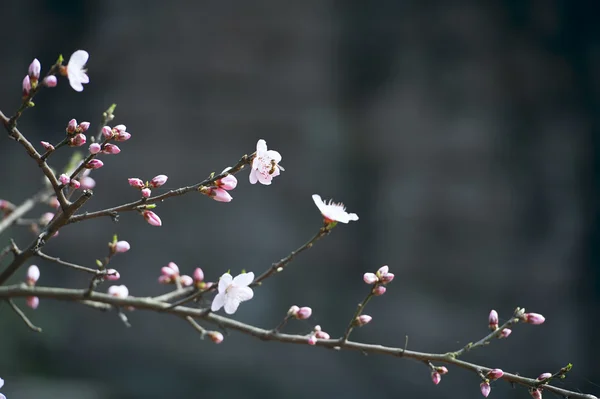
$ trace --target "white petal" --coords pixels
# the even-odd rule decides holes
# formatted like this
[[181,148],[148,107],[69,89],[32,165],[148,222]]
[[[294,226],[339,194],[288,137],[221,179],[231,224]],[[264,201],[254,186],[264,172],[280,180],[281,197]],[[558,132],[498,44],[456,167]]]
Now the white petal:
[[212,303],[211,306],[211,310],[214,312],[218,311],[221,307],[223,307],[226,302],[226,295],[223,293],[218,293],[214,298]]
[[264,139],[260,139],[257,143],[257,155],[264,153],[267,151],[267,147],[266,142]]
[[272,181],[272,176],[267,173],[266,174],[260,173],[257,170],[256,174],[260,183],[264,185],[270,185]]
[[1,377],[0,380],[0,387],[1,389],[4,384],[4,381]]
[[85,71],[81,71],[81,75],[80,75],[79,79],[81,82],[86,84],[89,83],[89,77]]
[[237,287],[235,291],[235,296],[238,301],[241,302],[247,301],[253,298],[253,290],[249,287],[246,286],[242,287]]
[[224,293],[228,287],[231,283],[233,278],[232,277],[229,273],[224,273],[221,277],[219,281],[218,290],[219,293]]
[[320,195],[316,194],[313,194],[312,198],[315,204],[321,212],[322,214],[326,210],[326,206],[322,200]]
[[81,82],[79,80],[75,79],[69,79],[69,82],[71,86],[75,91],[79,92],[83,91],[83,87]]
[[233,279],[233,284],[239,287],[244,287],[249,285],[253,282],[254,278],[254,273],[252,272],[247,272],[249,273],[244,273],[240,274]]
[[359,219],[359,218],[357,214],[353,213],[350,213],[348,214],[349,220],[354,221],[360,220]]
[[240,303],[236,298],[228,297],[224,305],[225,311],[227,314],[231,314],[235,313],[238,308]]
[[89,53],[88,55],[87,51],[81,50],[76,50],[71,56],[68,63],[68,69],[82,69],[87,62],[89,58]]
[[282,157],[279,152],[278,152],[274,150],[268,150],[267,152],[267,156],[273,160],[276,162],[274,163],[279,163],[282,159]]
[[6,399],[5,395],[4,395],[0,393],[0,399]]
[[258,181],[257,175],[257,171],[254,169],[250,171],[249,179],[251,184],[256,184]]

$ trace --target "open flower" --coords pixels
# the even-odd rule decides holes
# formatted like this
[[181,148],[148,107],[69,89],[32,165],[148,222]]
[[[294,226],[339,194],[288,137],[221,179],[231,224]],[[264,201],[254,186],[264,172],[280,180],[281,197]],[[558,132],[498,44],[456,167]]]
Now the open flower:
[[[0,379],[0,388],[2,388],[4,384],[4,381],[1,377]],[[0,392],[0,399],[6,399],[6,397],[2,394]]]
[[89,83],[89,78],[84,67],[88,60],[89,55],[86,51],[82,50],[77,50],[72,54],[66,67],[68,80],[71,86],[75,91],[79,92],[83,91],[83,84]]
[[259,182],[264,185],[270,185],[273,178],[279,175],[280,171],[284,171],[284,168],[278,165],[282,158],[279,152],[272,150],[268,150],[265,140],[261,139],[257,142],[257,148],[255,156],[252,163],[252,167],[249,178],[251,184],[255,184]]
[[253,291],[249,286],[254,279],[254,272],[239,274],[234,278],[228,273],[223,274],[219,280],[218,289],[218,293],[215,297],[210,308],[213,312],[217,311],[222,307],[224,307],[226,313],[231,314],[235,313],[240,303],[249,300],[253,298]]
[[324,218],[326,223],[330,223],[337,222],[347,223],[350,221],[355,221],[359,219],[356,213],[347,213],[343,204],[341,203],[333,203],[330,199],[329,203],[325,203],[318,194],[314,194],[312,197],[316,205],[321,212]]

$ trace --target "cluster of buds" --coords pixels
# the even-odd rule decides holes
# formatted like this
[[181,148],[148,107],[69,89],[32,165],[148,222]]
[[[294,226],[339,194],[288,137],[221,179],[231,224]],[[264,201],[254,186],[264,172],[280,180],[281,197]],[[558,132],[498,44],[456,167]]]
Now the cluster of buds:
[[168,178],[166,175],[156,175],[152,180],[145,182],[138,178],[129,178],[128,182],[130,186],[139,189],[143,198],[149,198],[151,195],[151,188],[157,188],[165,184]]
[[435,385],[439,384],[441,380],[441,376],[447,374],[449,370],[444,366],[440,366],[442,367],[434,367],[432,368],[431,377],[432,381]]
[[88,141],[84,133],[88,130],[90,126],[90,122],[82,122],[78,124],[75,119],[71,119],[68,123],[66,130],[67,135],[69,136],[68,145],[72,147],[79,147],[83,145]]
[[179,283],[182,287],[186,287],[194,285],[199,288],[206,288],[208,284],[204,282],[204,274],[202,269],[198,268],[194,269],[193,278],[188,275],[180,275],[179,267],[173,262],[169,262],[168,265],[161,268],[161,274],[158,279],[159,284],[175,284]]
[[312,314],[312,309],[309,307],[299,307],[295,305],[293,305],[288,311],[287,315],[289,316],[287,317],[292,317],[299,320],[304,320],[309,318]]
[[363,276],[363,280],[365,283],[370,285],[375,284],[375,286],[372,291],[373,295],[377,296],[381,296],[387,291],[385,286],[393,280],[395,276],[394,274],[389,272],[389,266],[385,265],[380,267],[376,273],[365,273]]
[[40,76],[41,68],[41,64],[38,59],[34,59],[30,65],[29,64],[28,73],[24,78],[22,84],[22,93],[23,99],[28,97],[32,89],[34,89],[37,87]]
[[321,329],[320,325],[316,325],[311,333],[308,338],[308,344],[311,345],[316,345],[318,339],[326,340],[330,340],[330,335]]
[[[198,190],[203,194],[208,196],[214,200],[220,202],[230,202],[233,198],[228,191],[236,188],[237,184],[237,179],[234,175],[228,174],[222,178],[215,181],[213,186],[201,186]],[[227,167],[222,173],[225,173],[232,168]]]
[[[497,311],[492,309],[489,314],[488,319],[488,324],[490,331],[494,331],[498,330],[499,326],[499,317]],[[507,338],[512,332],[512,330],[508,328],[504,328],[500,333],[497,338]]]
[[[35,286],[40,277],[40,271],[37,265],[32,265],[27,269],[26,280],[26,284],[31,287]],[[26,298],[26,303],[30,308],[35,309],[39,306],[39,298],[35,296]]]

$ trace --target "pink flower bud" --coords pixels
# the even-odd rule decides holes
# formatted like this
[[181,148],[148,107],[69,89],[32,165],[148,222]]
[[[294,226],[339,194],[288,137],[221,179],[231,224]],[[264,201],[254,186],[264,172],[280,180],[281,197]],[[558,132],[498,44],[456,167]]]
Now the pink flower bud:
[[326,340],[330,339],[330,335],[327,333],[323,331],[317,331],[316,330],[315,335],[317,338]]
[[309,345],[316,345],[317,341],[317,339],[315,335],[313,334],[311,334],[308,339],[308,341],[307,341]]
[[389,267],[387,265],[383,265],[385,266],[380,267],[377,272],[377,275],[380,276],[387,274],[389,271]]
[[52,75],[49,75],[43,79],[43,83],[46,87],[50,88],[58,86],[57,85],[57,80],[56,76]]
[[532,398],[537,399],[542,399],[542,390],[540,389],[532,389],[529,391]]
[[81,187],[81,188],[86,190],[91,189],[92,189],[95,187],[96,183],[94,179],[88,176],[85,176],[80,179]]
[[113,129],[118,133],[121,133],[125,131],[126,131],[126,126],[122,124],[118,124],[120,125],[116,125]]
[[48,151],[54,151],[54,146],[48,142],[44,141],[42,141],[40,142],[44,149]]
[[537,380],[544,380],[552,377],[553,374],[548,372],[546,372],[537,377]]
[[105,275],[106,280],[113,281],[120,279],[120,275],[118,271],[114,269],[108,269],[106,272],[106,277]]
[[219,344],[223,342],[224,338],[222,333],[215,331],[212,331],[208,332],[208,333],[210,340],[216,344]]
[[145,188],[141,189],[141,194],[143,198],[149,198],[151,195],[151,190],[148,188]]
[[128,181],[129,185],[136,188],[143,188],[145,185],[143,181],[141,179],[137,178],[129,178]]
[[236,188],[238,182],[236,177],[233,175],[228,175],[218,180],[214,183],[219,187],[226,190],[231,190]]
[[171,277],[163,275],[161,275],[160,277],[159,275],[158,282],[160,284],[171,284],[173,281]]
[[366,273],[363,275],[363,279],[365,283],[369,284],[373,284],[379,281],[378,277],[373,273]]
[[31,84],[30,79],[28,74],[23,80],[22,85],[22,93],[23,97],[27,97],[29,94],[31,90]]
[[131,134],[127,132],[120,132],[116,137],[116,141],[122,142],[125,141],[129,140],[131,138]]
[[75,119],[71,119],[68,123],[66,130],[67,133],[71,134],[75,133],[77,125],[77,121]]
[[360,327],[365,325],[369,323],[372,319],[372,317],[368,315],[359,315],[355,320],[355,324]]
[[212,190],[210,195],[213,200],[220,202],[230,202],[233,198],[226,190],[219,188],[217,188]]
[[29,66],[28,71],[28,75],[32,81],[36,81],[40,78],[41,65],[38,59],[36,57]]
[[176,272],[178,274],[180,270],[179,269],[177,265],[173,262],[169,262],[167,266],[169,268]]
[[48,204],[49,206],[55,209],[59,209],[60,207],[60,203],[57,198],[56,196],[53,196],[49,199]]
[[38,308],[40,302],[38,297],[27,297],[26,300],[26,305],[34,310]]
[[127,241],[121,240],[122,241],[117,241],[114,245],[113,249],[115,253],[124,253],[130,250],[130,245]]
[[72,179],[71,181],[70,179],[69,185],[75,189],[79,189],[81,185],[81,184],[78,180],[74,179]]
[[84,145],[86,142],[86,137],[84,134],[80,133],[77,134],[69,140],[69,145],[74,147],[78,147]]
[[84,132],[85,132],[89,129],[90,125],[90,122],[85,121],[80,123],[79,122],[78,129],[76,129],[83,133]]
[[30,265],[27,271],[26,280],[27,284],[31,286],[35,285],[37,281],[38,281],[40,276],[40,272],[39,268],[35,265]]
[[383,284],[386,284],[390,282],[394,279],[395,275],[392,273],[386,273],[382,275],[380,279]]
[[113,130],[108,126],[104,126],[101,131],[102,131],[103,138],[104,137],[108,139],[112,138],[113,136]]
[[39,224],[43,226],[45,226],[49,224],[52,220],[53,219],[55,214],[51,212],[47,212],[43,214],[42,215],[39,220]]
[[501,331],[499,338],[507,338],[512,332],[512,330],[507,328],[506,328]]
[[108,294],[115,297],[122,298],[126,298],[129,294],[128,288],[124,285],[113,285],[108,288]]
[[103,153],[108,154],[117,154],[121,152],[120,148],[116,145],[108,143],[104,145]]
[[91,159],[85,166],[85,168],[90,169],[98,169],[102,167],[104,165],[102,161],[98,159]]
[[287,313],[288,316],[292,317],[296,317],[297,314],[300,309],[297,305],[292,305],[294,306],[291,306]]
[[295,317],[300,320],[304,320],[309,318],[312,314],[312,309],[309,307],[301,307],[296,314]]
[[196,283],[202,282],[204,279],[204,274],[202,269],[200,268],[196,268],[193,273],[193,278]]
[[444,375],[448,373],[448,369],[444,366],[440,366],[442,367],[436,367],[436,369],[435,369],[440,375]]
[[495,331],[498,327],[499,320],[497,311],[492,309],[489,314],[488,320],[489,322],[489,329],[493,331]]
[[172,282],[174,277],[175,277],[179,274],[171,268],[165,266],[161,268],[161,277],[166,277],[162,283],[170,283]]
[[488,382],[482,382],[480,385],[480,389],[483,396],[487,398],[491,391],[491,388]]
[[522,320],[529,324],[538,325],[544,323],[545,319],[543,315],[535,313],[526,313],[522,316]]
[[193,278],[188,275],[182,275],[180,278],[180,282],[183,287],[188,287],[192,285],[193,285]]
[[156,188],[161,186],[166,183],[166,182],[168,178],[166,175],[158,175],[154,177],[149,183],[150,186]]
[[373,292],[372,290],[374,296],[379,296],[383,295],[386,291],[386,287],[382,285],[381,285],[374,287]]
[[431,374],[431,378],[433,383],[436,385],[438,385],[439,384],[441,380],[441,376],[439,372],[435,371],[434,370]]
[[150,225],[155,226],[157,227],[162,225],[162,222],[158,215],[157,216],[154,212],[147,210],[146,210],[142,212],[142,214],[145,219]]
[[504,374],[503,370],[499,369],[491,369],[487,374],[487,378],[488,378],[491,380],[495,380],[501,378]]
[[58,179],[61,184],[66,185],[70,183],[70,177],[65,174],[61,174]]
[[91,154],[96,154],[100,152],[101,150],[101,144],[97,143],[93,143],[89,145],[89,150]]

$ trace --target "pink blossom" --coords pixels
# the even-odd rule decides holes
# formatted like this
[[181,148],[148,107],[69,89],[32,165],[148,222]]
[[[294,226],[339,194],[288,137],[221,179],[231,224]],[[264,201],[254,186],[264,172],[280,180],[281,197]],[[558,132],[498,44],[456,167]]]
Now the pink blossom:
[[233,175],[228,175],[218,180],[214,183],[219,187],[226,190],[232,190],[236,188],[237,184],[237,178]]
[[488,378],[491,380],[495,380],[501,378],[504,374],[503,370],[495,368],[497,369],[495,369],[490,370],[487,374],[487,378]]
[[493,331],[495,331],[498,327],[499,320],[497,311],[492,309],[489,314],[488,320],[489,322],[489,329]]
[[448,369],[444,366],[439,366],[441,367],[436,367],[436,371],[442,375],[444,375],[448,373]]
[[499,336],[499,338],[507,338],[512,332],[512,330],[507,328],[504,328],[501,332]]
[[41,65],[38,59],[36,57],[29,66],[28,70],[28,74],[31,79],[32,82],[37,82],[40,76],[41,69]]
[[150,188],[146,188],[148,187],[141,189],[141,194],[143,198],[149,198],[151,196],[151,192]]
[[66,185],[70,183],[70,177],[65,174],[61,174],[58,179],[61,184]]
[[202,269],[200,268],[196,268],[193,273],[193,276],[194,282],[198,283],[203,281],[204,279],[204,274]]
[[290,307],[287,313],[288,316],[292,317],[296,317],[297,314],[300,309],[297,305],[294,305]]
[[129,292],[128,288],[124,285],[113,285],[108,288],[108,294],[115,297],[120,298],[124,298],[128,297],[129,293]]
[[178,274],[179,273],[179,269],[177,265],[173,262],[169,262],[167,266],[169,268],[173,270],[174,272]]
[[103,137],[109,139],[113,137],[113,131],[109,126],[105,126],[101,129]]
[[542,315],[537,313],[526,313],[522,315],[522,320],[529,324],[538,325],[544,323],[545,319],[546,318]]
[[79,123],[78,127],[78,131],[82,132],[82,133],[87,131],[88,130],[90,126],[90,122],[85,121],[80,123]]
[[355,324],[360,327],[365,325],[369,323],[372,319],[373,318],[369,315],[359,315],[355,320]]
[[31,83],[29,75],[28,75],[26,76],[25,76],[22,82],[22,94],[24,98],[28,96],[31,90]]
[[284,170],[279,164],[282,158],[279,152],[272,150],[268,150],[265,140],[261,139],[257,142],[257,148],[255,156],[252,163],[252,168],[249,177],[251,185],[259,182],[264,185],[271,185],[272,179],[280,174],[280,170]]
[[438,385],[441,381],[441,376],[439,372],[435,371],[434,370],[431,374],[431,378],[433,383],[436,385]]
[[30,265],[27,271],[26,280],[26,281],[29,286],[34,286],[39,279],[40,277],[40,271],[37,265]]
[[40,142],[44,149],[48,151],[54,151],[55,149],[55,147],[51,144],[50,143],[45,141],[42,141]]
[[372,290],[374,296],[379,296],[383,295],[386,291],[386,287],[382,285],[379,285],[375,287],[374,286],[373,291]]
[[192,285],[193,285],[194,282],[191,276],[187,275],[182,275],[180,278],[180,282],[183,287],[188,287]]
[[55,75],[49,75],[43,79],[43,84],[47,87],[49,88],[56,87],[58,81]]
[[212,331],[208,332],[208,333],[210,340],[216,344],[219,344],[223,342],[224,338],[222,333],[215,331]]
[[126,126],[122,124],[121,124],[114,127],[114,132],[116,132],[115,136],[115,140],[118,141],[126,141],[130,139],[131,138],[131,134],[129,134],[126,130]]
[[542,390],[538,388],[539,389],[530,389],[530,395],[535,399],[542,399]]
[[326,340],[330,339],[330,335],[326,332],[322,331],[317,331],[315,334],[315,335],[317,338]]
[[77,126],[77,120],[75,119],[71,119],[68,123],[66,130],[67,134],[71,134],[75,133]]
[[354,221],[358,220],[358,216],[354,213],[348,213],[344,210],[346,209],[342,203],[333,203],[330,199],[329,203],[325,203],[318,194],[313,194],[312,198],[314,202],[320,211],[326,223],[328,224],[336,222],[347,223],[350,221]]
[[74,179],[72,179],[71,181],[70,179],[69,185],[75,189],[79,189],[81,185],[81,184],[78,180]]
[[85,166],[85,168],[90,169],[97,169],[101,168],[104,164],[101,160],[97,159],[91,159]]
[[39,304],[40,301],[38,297],[32,296],[34,297],[27,297],[26,300],[26,305],[34,310],[38,308]]
[[374,284],[379,281],[378,277],[373,273],[366,273],[363,275],[363,279],[365,283],[370,284]]
[[491,388],[488,382],[482,382],[480,385],[480,389],[483,396],[487,398],[491,391]]
[[316,335],[312,334],[308,337],[308,341],[307,341],[309,345],[316,345],[317,341]]
[[158,215],[151,211],[147,210],[146,210],[142,212],[142,214],[145,219],[150,225],[155,226],[157,227],[162,225],[162,222]]
[[93,143],[89,145],[89,150],[91,154],[96,154],[100,152],[101,150],[101,144],[97,143]]
[[310,317],[312,314],[312,309],[309,307],[300,307],[298,311],[295,316],[296,319],[303,320],[310,318]]
[[156,188],[161,186],[166,183],[166,182],[168,178],[166,175],[157,175],[149,182],[149,186]]
[[199,191],[217,201],[220,202],[230,202],[233,198],[227,191],[221,188],[209,187],[202,187]]
[[71,56],[67,65],[66,70],[68,79],[71,86],[75,91],[79,92],[83,91],[83,84],[89,83],[89,78],[86,73],[87,71],[83,68],[87,62],[89,58],[89,54],[83,50],[76,50]]
[[387,265],[383,265],[385,266],[380,267],[377,272],[376,274],[380,281],[384,284],[386,284],[392,281],[395,277],[393,273],[389,273],[389,268]]
[[114,245],[114,252],[117,253],[124,253],[130,250],[130,245],[127,241],[121,240],[122,241],[117,241]]
[[137,178],[129,178],[128,181],[129,185],[136,188],[142,188],[146,185],[145,184],[141,179]]
[[116,145],[108,143],[106,144],[105,144],[103,149],[103,153],[108,154],[117,154],[121,152],[120,148]]
[[108,269],[106,272],[106,277],[105,275],[106,280],[113,281],[120,279],[120,275],[118,271],[115,269]]

